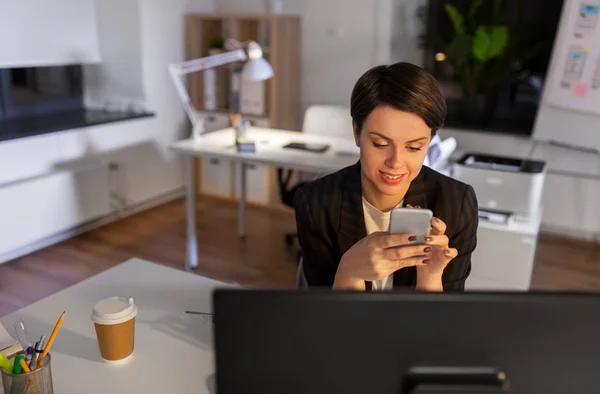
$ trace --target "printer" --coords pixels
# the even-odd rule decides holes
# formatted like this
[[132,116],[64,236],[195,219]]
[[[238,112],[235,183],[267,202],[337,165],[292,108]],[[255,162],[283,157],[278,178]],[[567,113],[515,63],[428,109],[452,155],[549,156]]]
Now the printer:
[[479,207],[479,223],[477,231],[477,246],[473,253],[471,271],[465,285],[466,291],[475,290],[498,291],[511,290],[526,291],[530,288],[535,259],[535,254],[542,213],[541,201],[546,172],[546,163],[541,161],[476,153],[465,153],[453,165],[453,177],[472,186],[475,191]]
[[477,197],[480,213],[484,217],[486,212],[509,216],[513,216],[517,220],[525,220],[539,213],[546,171],[546,163],[542,161],[475,153],[466,153],[453,165],[453,177],[473,187]]

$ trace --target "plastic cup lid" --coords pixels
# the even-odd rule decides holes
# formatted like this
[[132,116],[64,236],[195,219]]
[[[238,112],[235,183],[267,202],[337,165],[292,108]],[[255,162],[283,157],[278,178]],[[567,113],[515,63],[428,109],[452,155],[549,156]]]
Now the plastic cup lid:
[[137,308],[131,296],[127,298],[121,297],[113,297],[101,300],[96,303],[93,308],[91,318],[95,323],[104,325],[119,324],[134,318],[137,314]]

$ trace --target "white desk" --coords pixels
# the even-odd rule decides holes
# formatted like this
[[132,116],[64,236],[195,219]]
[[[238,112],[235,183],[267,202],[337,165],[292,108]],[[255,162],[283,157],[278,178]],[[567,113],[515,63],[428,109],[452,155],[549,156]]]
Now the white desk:
[[[228,285],[198,276],[137,259],[133,259],[0,319],[6,328],[12,333],[12,323],[21,317],[33,339],[43,334],[48,336],[61,312],[66,309],[65,320],[51,349],[54,392],[63,394],[74,393],[104,394],[109,393],[197,393],[214,394],[214,359],[212,343],[212,322],[206,322],[201,316],[181,315],[184,310],[211,312],[211,293],[215,287]],[[134,354],[127,364],[117,366],[104,363],[99,352],[93,324],[90,319],[91,308],[97,300],[110,296],[129,294],[133,296],[138,308]]]
[[[351,136],[344,138],[326,136],[266,128],[252,127],[248,130],[247,137],[256,141],[256,153],[243,153],[237,152],[234,144],[235,140],[235,132],[233,128],[224,129],[205,134],[197,141],[190,139],[179,141],[171,145],[171,149],[185,156],[186,180],[187,249],[186,258],[186,268],[196,268],[198,264],[198,252],[196,230],[195,199],[193,161],[193,157],[202,157],[232,160],[240,165],[240,176],[239,230],[240,236],[245,237],[246,173],[246,165],[251,164],[261,164],[315,172],[328,171],[336,171],[357,162],[360,153]],[[332,147],[324,153],[319,153],[281,148],[289,142],[295,142],[328,144]]]

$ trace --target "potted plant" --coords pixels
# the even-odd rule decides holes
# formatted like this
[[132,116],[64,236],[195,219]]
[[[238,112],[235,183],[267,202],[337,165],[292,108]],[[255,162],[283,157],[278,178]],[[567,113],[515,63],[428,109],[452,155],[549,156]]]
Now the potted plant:
[[482,15],[482,6],[487,0],[474,0],[466,15],[450,4],[445,4],[445,10],[453,26],[454,34],[444,47],[447,62],[451,65],[454,78],[461,86],[463,91],[462,112],[466,120],[478,123],[486,123],[492,118],[496,107],[499,89],[509,83],[514,76],[516,70],[506,55],[509,48],[511,30],[504,22],[501,8],[502,0],[494,0],[490,16],[488,10],[487,15]]
[[[457,8],[447,1],[440,4],[436,1],[429,5],[420,7],[416,15],[423,24],[443,22],[445,18],[449,22],[450,30],[441,34],[436,32],[439,28],[439,24],[425,29],[420,38],[422,48],[427,49],[425,62],[431,69],[435,69],[437,77],[444,81],[453,80],[461,94],[457,102],[462,122],[478,126],[488,125],[494,117],[499,100],[517,110],[518,92],[528,91],[532,94],[542,95],[536,82],[544,78],[552,47],[552,39],[534,23],[523,17],[527,11],[525,0],[513,0],[509,3],[502,0],[471,0],[465,8]],[[506,15],[510,15],[514,23],[508,24]],[[440,19],[438,20],[438,6],[442,6]],[[465,4],[467,1],[451,1],[455,4]],[[435,52],[435,64],[429,64]],[[432,15],[433,21],[428,20]]]

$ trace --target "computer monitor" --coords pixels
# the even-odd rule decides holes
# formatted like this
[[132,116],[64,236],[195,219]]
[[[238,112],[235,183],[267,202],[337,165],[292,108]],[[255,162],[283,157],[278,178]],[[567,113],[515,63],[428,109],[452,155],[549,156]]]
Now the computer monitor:
[[290,394],[295,393],[318,394],[387,394],[464,393],[567,394],[599,392],[600,388],[600,295],[515,293],[501,294],[467,293],[437,294],[384,292],[374,293],[338,292],[323,290],[302,291],[290,290],[229,290],[216,290],[213,298],[215,318],[216,382],[218,394]]

